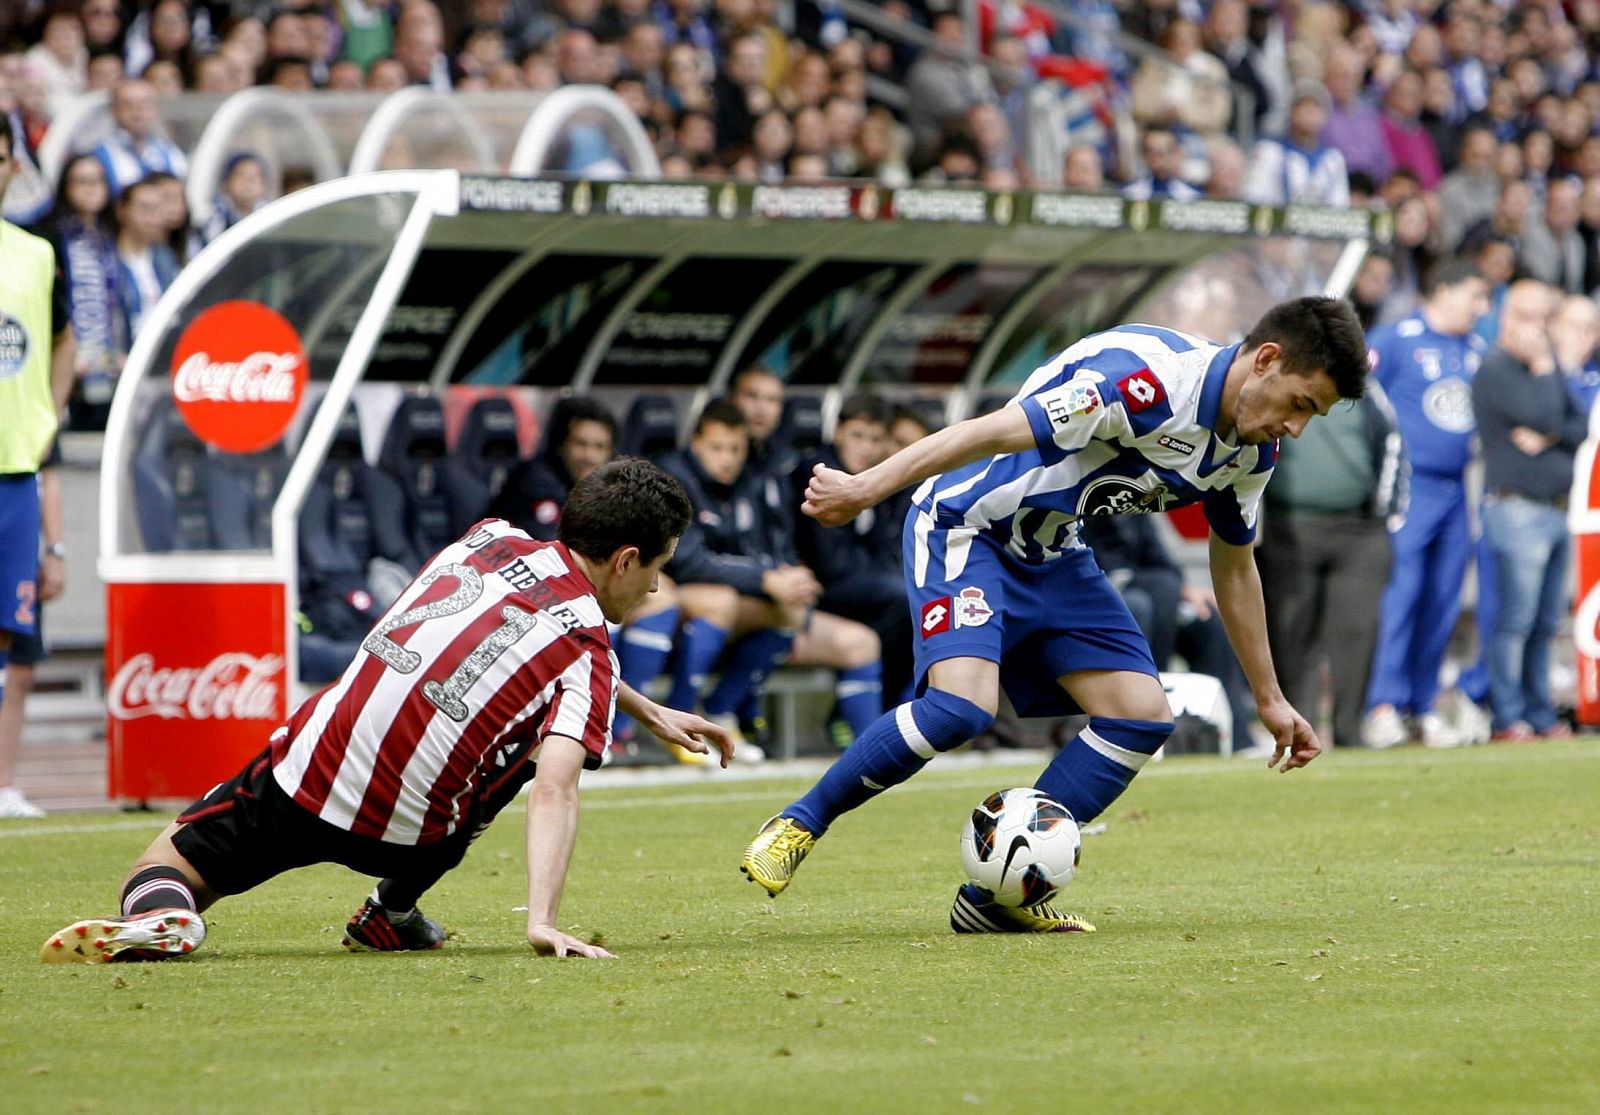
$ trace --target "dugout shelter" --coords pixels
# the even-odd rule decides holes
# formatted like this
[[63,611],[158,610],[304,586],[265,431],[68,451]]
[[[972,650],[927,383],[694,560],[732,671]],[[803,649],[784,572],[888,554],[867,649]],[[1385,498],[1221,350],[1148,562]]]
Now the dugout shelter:
[[[366,173],[316,185],[272,204],[221,235],[183,271],[142,330],[118,385],[107,430],[102,478],[100,574],[108,586],[106,664],[111,795],[137,798],[197,795],[255,754],[294,701],[301,672],[298,617],[302,564],[366,558],[358,543],[399,529],[419,547],[471,510],[508,457],[533,451],[541,417],[562,393],[592,392],[625,416],[621,445],[646,452],[672,442],[740,367],[761,362],[787,379],[791,430],[820,439],[848,393],[869,386],[949,422],[1002,404],[1037,363],[1087,333],[1132,319],[1168,324],[1223,340],[1238,339],[1264,308],[1287,296],[1347,290],[1370,243],[1389,239],[1388,217],[1354,210],[1270,209],[1237,202],[1155,203],[1094,196],[832,183],[778,186],[642,181],[540,180],[436,170]],[[368,521],[333,519],[331,542],[301,532],[308,499],[334,501],[383,485]],[[396,507],[410,508],[399,526],[382,521]]]

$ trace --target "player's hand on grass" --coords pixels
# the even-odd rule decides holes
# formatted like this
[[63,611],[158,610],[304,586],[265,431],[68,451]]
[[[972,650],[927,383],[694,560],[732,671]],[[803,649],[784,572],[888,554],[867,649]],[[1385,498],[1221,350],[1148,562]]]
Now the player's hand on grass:
[[528,939],[537,955],[558,957],[575,956],[589,958],[605,958],[614,959],[615,955],[598,945],[590,945],[549,925],[529,925],[527,933]]
[[1277,767],[1282,773],[1307,765],[1321,753],[1322,746],[1310,724],[1286,701],[1281,700],[1257,708],[1262,724],[1274,735],[1276,743],[1273,755],[1268,761],[1268,768]]
[[863,498],[859,477],[818,463],[808,484],[802,506],[803,512],[827,526],[839,526],[854,519],[871,502]]
[[729,730],[695,714],[659,706],[659,713],[656,719],[646,725],[662,742],[674,744],[696,754],[709,754],[714,750],[720,754],[720,766],[726,769],[733,756],[735,742]]

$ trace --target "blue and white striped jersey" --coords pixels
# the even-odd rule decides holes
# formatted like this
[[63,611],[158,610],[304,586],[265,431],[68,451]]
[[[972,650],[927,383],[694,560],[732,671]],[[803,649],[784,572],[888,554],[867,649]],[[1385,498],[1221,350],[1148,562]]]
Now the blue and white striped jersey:
[[1134,324],[1088,336],[1036,369],[1011,402],[1021,404],[1032,426],[1037,446],[1023,452],[993,456],[926,480],[915,493],[919,531],[965,527],[988,532],[1017,559],[1040,564],[1080,545],[1077,520],[1086,515],[1158,512],[1200,501],[1213,531],[1227,542],[1242,545],[1254,540],[1259,500],[1277,459],[1276,442],[1235,447],[1215,434],[1226,375],[1239,345],[1221,347],[1194,336],[1159,327]]

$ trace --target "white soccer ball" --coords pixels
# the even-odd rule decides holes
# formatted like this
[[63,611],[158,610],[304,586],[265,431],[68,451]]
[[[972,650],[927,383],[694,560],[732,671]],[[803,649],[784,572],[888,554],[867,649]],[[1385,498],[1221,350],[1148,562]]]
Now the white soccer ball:
[[1051,900],[1073,877],[1082,851],[1078,824],[1067,809],[1035,788],[1014,788],[992,794],[974,809],[962,833],[961,850],[964,865],[972,882],[1005,906],[1034,906]]

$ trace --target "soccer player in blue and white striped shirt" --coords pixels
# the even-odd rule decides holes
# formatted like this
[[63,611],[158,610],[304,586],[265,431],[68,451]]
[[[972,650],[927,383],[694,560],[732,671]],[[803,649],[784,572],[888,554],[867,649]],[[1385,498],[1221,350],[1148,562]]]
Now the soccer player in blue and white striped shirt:
[[[1220,612],[1256,697],[1258,714],[1278,743],[1268,766],[1303,767],[1321,751],[1315,732],[1283,696],[1271,665],[1260,584],[1251,551],[1259,501],[1275,462],[1277,438],[1297,435],[1339,400],[1360,398],[1368,368],[1364,334],[1350,304],[1312,296],[1270,309],[1242,344],[1221,346],[1165,328],[1132,324],[1086,337],[1036,370],[1007,407],[938,432],[856,476],[818,466],[802,509],[826,525],[839,524],[905,486],[919,483],[903,534],[905,576],[916,632],[918,696],[877,720],[807,794],[766,824],[743,855],[741,870],[776,896],[833,820],[988,729],[1002,683],[1021,716],[1089,714],[1090,724],[1061,750],[1035,784],[1087,824],[1113,802],[1173,730],[1172,716],[1143,634],[1077,534],[1085,515],[1150,513],[1200,501],[1212,528],[1210,563]],[[1008,909],[969,884],[959,891],[950,921],[957,932],[1055,932],[1093,929],[1084,921],[1046,906]]]

